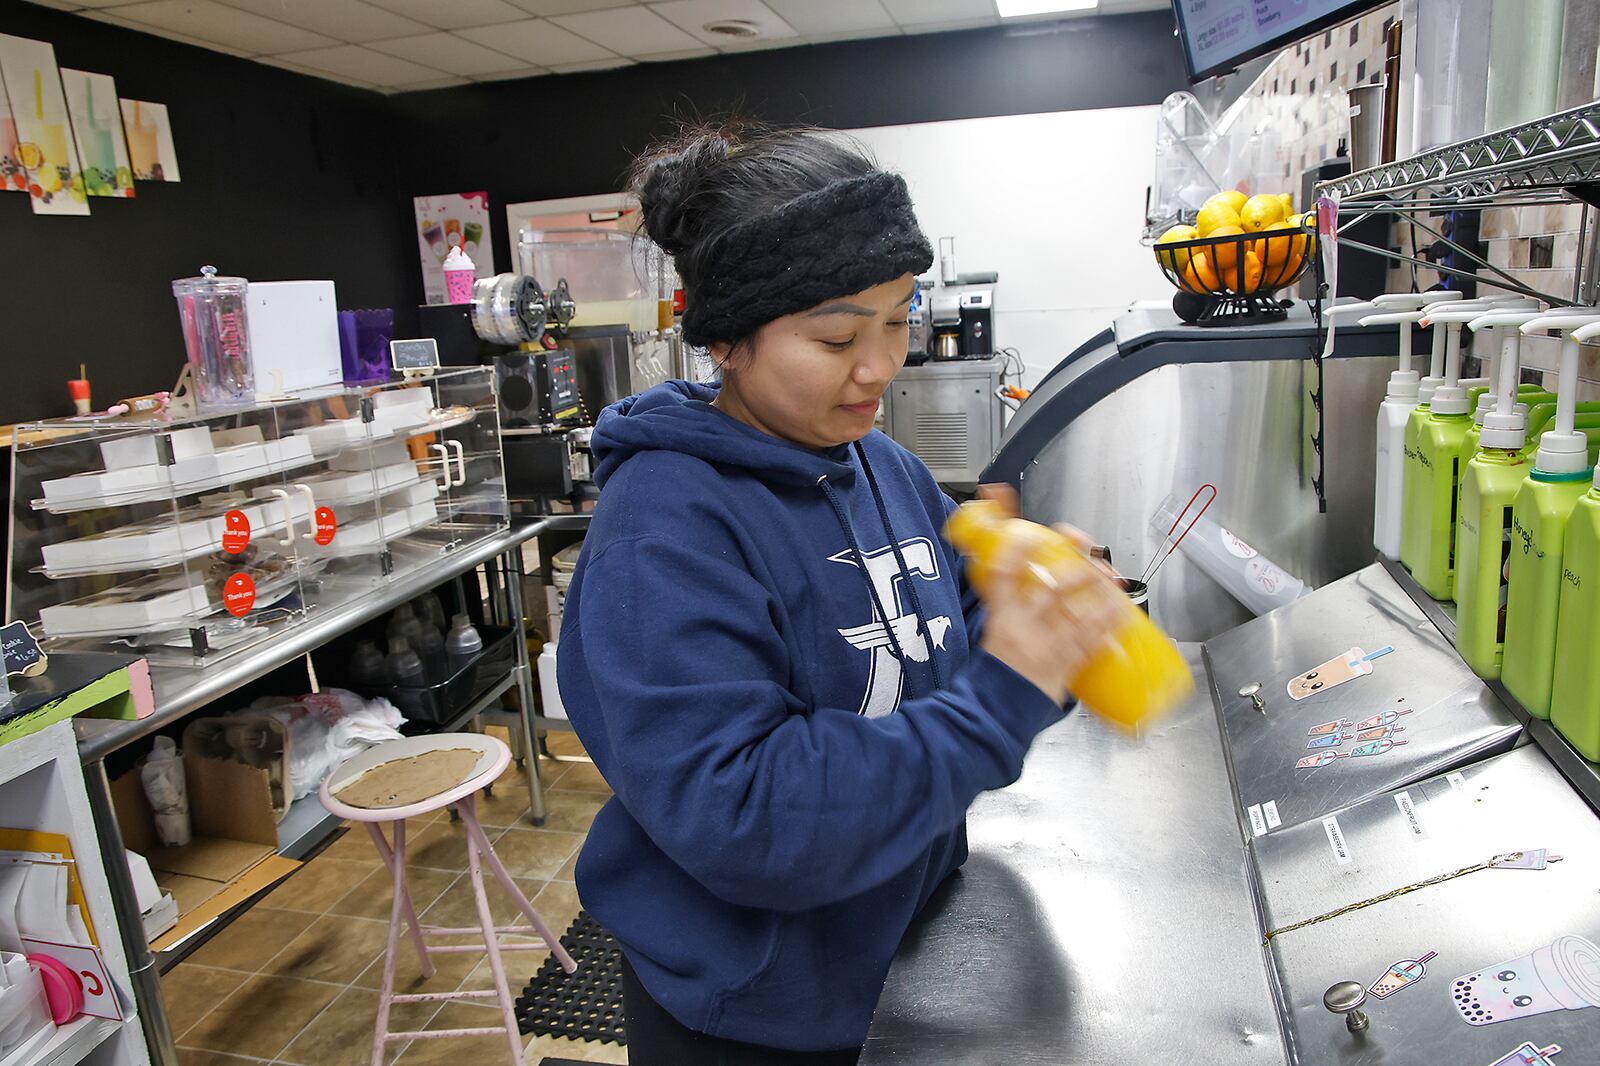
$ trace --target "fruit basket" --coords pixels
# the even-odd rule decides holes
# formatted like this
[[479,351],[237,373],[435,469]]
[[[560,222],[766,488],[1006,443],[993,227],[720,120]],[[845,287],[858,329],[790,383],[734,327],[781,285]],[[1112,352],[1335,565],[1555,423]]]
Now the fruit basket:
[[[1168,279],[1184,296],[1174,301],[1196,307],[1192,322],[1216,325],[1275,320],[1284,317],[1284,307],[1272,295],[1294,283],[1307,271],[1315,257],[1317,238],[1314,215],[1289,215],[1276,196],[1252,197],[1241,214],[1221,194],[1200,211],[1196,226],[1176,225],[1164,233],[1153,249],[1158,264]],[[1260,210],[1249,210],[1262,203],[1268,206]]]

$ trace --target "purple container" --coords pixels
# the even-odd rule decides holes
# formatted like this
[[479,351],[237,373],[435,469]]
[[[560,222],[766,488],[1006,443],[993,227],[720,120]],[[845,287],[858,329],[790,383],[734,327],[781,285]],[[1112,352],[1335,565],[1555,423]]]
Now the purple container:
[[384,383],[390,379],[389,343],[393,336],[394,320],[393,308],[340,311],[338,317],[341,358],[344,382],[349,385],[364,385]]

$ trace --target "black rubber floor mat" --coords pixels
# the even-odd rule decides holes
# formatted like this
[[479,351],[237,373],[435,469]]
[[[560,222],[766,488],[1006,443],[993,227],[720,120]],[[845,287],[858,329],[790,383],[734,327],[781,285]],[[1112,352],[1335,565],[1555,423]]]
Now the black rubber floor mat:
[[[522,1033],[574,1038],[625,1045],[620,949],[612,936],[582,910],[560,940],[577,964],[577,970],[569,976],[553,957],[548,957],[517,999],[516,1011]],[[560,1063],[565,1060],[545,1059],[546,1064]]]

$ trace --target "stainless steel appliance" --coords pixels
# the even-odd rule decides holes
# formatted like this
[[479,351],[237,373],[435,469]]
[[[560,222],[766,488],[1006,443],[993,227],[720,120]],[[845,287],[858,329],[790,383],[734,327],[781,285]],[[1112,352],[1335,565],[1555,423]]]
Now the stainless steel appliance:
[[996,352],[993,317],[993,289],[982,288],[962,291],[959,298],[960,346],[962,357],[972,359],[987,358]]
[[[1010,420],[1003,442],[981,480],[1010,482],[1020,488],[1025,516],[1041,521],[1073,523],[1110,548],[1122,569],[1137,574],[1163,542],[1150,528],[1150,518],[1170,492],[1185,500],[1203,483],[1215,484],[1219,495],[1208,516],[1311,586],[1321,586],[1371,562],[1372,484],[1375,450],[1372,418],[1382,398],[1396,340],[1392,329],[1339,329],[1334,357],[1324,362],[1320,386],[1310,356],[1317,335],[1307,306],[1298,303],[1283,323],[1202,329],[1181,323],[1165,302],[1136,306],[1057,365]],[[1153,616],[1179,640],[1204,640],[1253,617],[1228,593],[1179,552],[1165,565],[1149,596]],[[1316,449],[1314,392],[1321,397],[1322,451]],[[1319,514],[1315,479],[1323,477],[1328,511]]]
[[961,491],[970,491],[1001,441],[1003,408],[995,393],[1000,385],[1005,360],[995,357],[987,360],[959,360],[904,367],[883,397],[884,432],[924,460],[937,481]]

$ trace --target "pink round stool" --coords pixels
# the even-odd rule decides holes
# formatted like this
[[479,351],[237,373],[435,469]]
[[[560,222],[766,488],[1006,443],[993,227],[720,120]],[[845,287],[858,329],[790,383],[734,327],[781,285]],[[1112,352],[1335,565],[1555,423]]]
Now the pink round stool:
[[[505,745],[493,737],[471,733],[447,733],[388,741],[344,762],[322,784],[319,798],[330,812],[347,820],[364,823],[395,883],[371,1065],[382,1066],[388,1041],[506,1034],[514,1066],[523,1066],[522,1043],[500,953],[507,950],[550,950],[568,974],[575,971],[576,964],[506,871],[475,816],[476,794],[500,777],[512,757]],[[466,831],[469,869],[479,920],[478,927],[443,928],[419,925],[407,886],[405,867],[405,819],[427,813],[455,805]],[[427,946],[426,937],[481,936],[494,978],[494,990],[397,995],[393,991],[401,923],[407,926],[426,980],[435,973],[430,954],[479,951],[476,945]],[[387,763],[440,752],[464,749],[476,753],[476,760],[459,780],[442,783],[423,799],[396,793],[397,801],[387,805],[355,806],[334,798],[364,774]],[[399,1003],[498,998],[503,1026],[390,1033],[388,1028],[391,1005]],[[487,866],[531,924],[495,927],[484,888],[482,866]],[[500,934],[534,934],[542,938],[542,943],[501,944]],[[392,844],[382,829],[383,822],[393,825]]]

